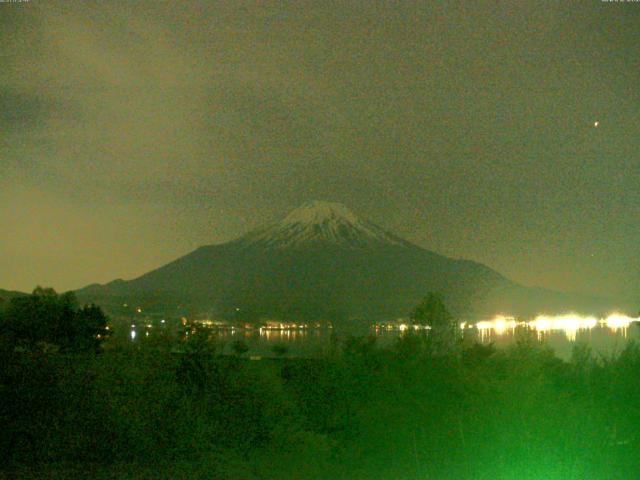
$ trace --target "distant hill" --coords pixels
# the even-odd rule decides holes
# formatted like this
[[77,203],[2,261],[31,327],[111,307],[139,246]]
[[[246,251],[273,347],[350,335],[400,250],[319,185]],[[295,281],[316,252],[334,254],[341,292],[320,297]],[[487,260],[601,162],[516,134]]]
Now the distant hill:
[[325,202],[311,202],[293,211],[282,220],[223,244],[204,246],[170,263],[130,281],[118,280],[105,285],[92,285],[76,292],[82,300],[115,305],[123,302],[146,301],[167,304],[189,304],[197,311],[227,318],[253,320],[268,317],[295,320],[330,320],[342,324],[408,316],[413,307],[427,291],[438,291],[444,294],[448,306],[457,316],[478,317],[500,313],[522,315],[569,310],[592,313],[609,307],[606,301],[585,296],[572,295],[536,288],[526,288],[511,281],[485,265],[476,262],[449,258],[417,246],[355,215],[343,205]]
[[21,296],[26,296],[27,294],[22,292],[16,291],[12,291],[0,289],[0,308],[2,308],[13,298]]
[[24,296],[28,295],[29,294],[23,292],[17,291],[12,291],[8,290],[0,289],[0,299],[5,300],[9,300],[15,297]]

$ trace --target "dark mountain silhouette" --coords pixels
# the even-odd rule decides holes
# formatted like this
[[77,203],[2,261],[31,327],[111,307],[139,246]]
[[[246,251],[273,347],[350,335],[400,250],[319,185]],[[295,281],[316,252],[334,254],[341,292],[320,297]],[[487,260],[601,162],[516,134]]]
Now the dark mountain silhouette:
[[0,290],[0,309],[6,307],[11,300],[13,298],[21,296],[26,296],[27,294],[22,292],[16,291],[12,291],[1,289]]
[[28,295],[29,294],[23,292],[0,289],[0,300],[8,301],[15,297],[24,296]]
[[84,301],[95,301],[105,306],[135,301],[166,305],[189,304],[195,312],[246,320],[276,318],[290,320],[329,320],[339,323],[406,317],[412,308],[427,291],[442,292],[449,308],[458,316],[471,317],[504,313],[528,315],[546,311],[572,310],[589,312],[606,307],[606,303],[592,298],[520,286],[486,266],[472,261],[452,259],[421,248],[355,215],[343,205],[325,202],[311,202],[293,211],[282,220],[223,244],[204,246],[170,263],[130,281],[117,280],[105,285],[91,285],[77,292]]

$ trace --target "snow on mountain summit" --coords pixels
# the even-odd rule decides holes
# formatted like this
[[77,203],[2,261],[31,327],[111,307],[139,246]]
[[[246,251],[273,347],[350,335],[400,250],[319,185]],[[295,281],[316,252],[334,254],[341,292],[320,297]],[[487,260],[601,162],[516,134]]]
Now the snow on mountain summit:
[[282,220],[261,229],[251,232],[241,239],[244,243],[257,244],[263,244],[269,248],[297,247],[315,244],[338,244],[344,246],[356,247],[377,244],[408,245],[405,241],[387,232],[370,222],[361,219],[345,206],[338,203],[318,201],[312,201],[304,204],[291,212]]
[[304,204],[291,212],[282,220],[281,224],[290,224],[294,223],[307,224],[320,224],[329,221],[336,221],[340,219],[352,223],[358,223],[357,216],[342,204],[338,203],[318,201],[313,201]]

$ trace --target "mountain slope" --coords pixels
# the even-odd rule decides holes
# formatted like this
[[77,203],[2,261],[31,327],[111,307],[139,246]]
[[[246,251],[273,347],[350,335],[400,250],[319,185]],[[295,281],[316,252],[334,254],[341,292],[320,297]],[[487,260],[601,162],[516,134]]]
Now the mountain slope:
[[439,291],[443,293],[451,310],[461,316],[489,315],[499,312],[518,314],[535,314],[543,308],[586,310],[597,307],[589,300],[557,293],[521,287],[486,266],[472,261],[451,259],[416,246],[357,216],[339,203],[311,202],[293,211],[282,220],[247,234],[231,242],[201,247],[187,255],[131,281],[118,280],[104,286],[93,285],[77,292],[81,298],[103,304],[154,299],[166,304],[174,303],[189,304],[197,312],[250,320],[268,317],[287,319],[328,320],[341,323],[404,317],[427,291]]
[[27,294],[22,292],[16,291],[12,291],[0,289],[0,309],[4,308],[8,305],[12,298],[23,296],[26,296]]

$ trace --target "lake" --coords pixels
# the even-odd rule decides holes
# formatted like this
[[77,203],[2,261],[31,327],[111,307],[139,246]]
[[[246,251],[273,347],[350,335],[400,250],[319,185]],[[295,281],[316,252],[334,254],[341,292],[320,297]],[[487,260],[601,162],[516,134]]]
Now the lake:
[[[526,321],[518,320],[512,317],[497,316],[492,319],[475,322],[463,322],[460,326],[464,337],[468,340],[488,344],[493,343],[499,348],[504,348],[514,343],[521,333],[530,332],[555,351],[560,358],[569,359],[575,344],[587,344],[598,355],[608,356],[620,351],[630,340],[640,341],[640,319],[617,314],[602,318],[569,314],[557,316],[540,316]],[[211,329],[212,340],[220,342],[224,352],[231,353],[231,344],[237,340],[242,340],[249,348],[247,355],[257,357],[274,355],[273,346],[285,346],[287,356],[320,356],[328,352],[332,347],[333,330],[328,328],[256,328],[252,329],[230,328]],[[375,335],[382,346],[391,345],[398,337],[413,334],[414,326],[395,323],[394,324],[373,326],[369,331],[360,333]],[[133,341],[150,334],[150,329],[143,325],[131,329],[130,337]]]

